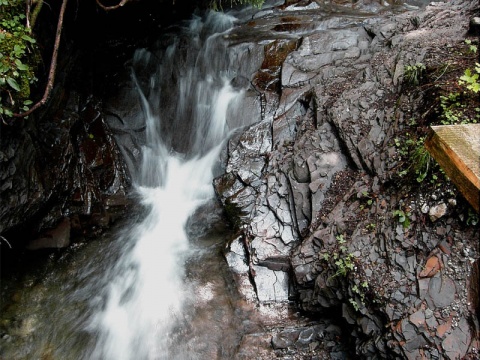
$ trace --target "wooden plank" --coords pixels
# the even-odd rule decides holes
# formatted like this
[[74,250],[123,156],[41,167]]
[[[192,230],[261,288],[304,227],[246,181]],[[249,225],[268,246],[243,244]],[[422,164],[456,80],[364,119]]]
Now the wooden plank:
[[465,125],[454,125],[432,126],[425,143],[425,147],[442,168],[466,199],[479,214],[480,212],[480,124],[469,124]]

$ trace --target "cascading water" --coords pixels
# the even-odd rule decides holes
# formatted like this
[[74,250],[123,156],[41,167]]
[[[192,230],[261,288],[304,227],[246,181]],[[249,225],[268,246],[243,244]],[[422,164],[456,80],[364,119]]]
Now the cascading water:
[[[193,354],[179,354],[171,348],[172,333],[184,317],[183,310],[186,300],[194,296],[185,284],[185,261],[195,253],[194,246],[189,243],[185,229],[187,221],[198,206],[213,197],[213,165],[217,162],[222,144],[229,132],[226,120],[229,113],[234,112],[244,91],[232,89],[228,75],[231,63],[227,49],[219,49],[222,40],[220,34],[232,25],[233,18],[226,15],[211,12],[204,22],[199,17],[191,22],[182,41],[175,40],[160,57],[145,50],[138,51],[133,63],[133,75],[146,122],[146,141],[143,152],[140,173],[136,180],[136,188],[143,204],[148,210],[145,219],[123,235],[129,244],[116,265],[109,273],[110,283],[105,300],[101,300],[101,310],[94,317],[88,330],[99,335],[96,346],[89,358],[100,359],[153,359],[196,358]],[[158,62],[155,73],[142,79],[136,74],[153,61]],[[181,46],[188,46],[189,50],[183,62],[179,62],[178,51]],[[173,83],[165,83],[165,79],[173,79]]]

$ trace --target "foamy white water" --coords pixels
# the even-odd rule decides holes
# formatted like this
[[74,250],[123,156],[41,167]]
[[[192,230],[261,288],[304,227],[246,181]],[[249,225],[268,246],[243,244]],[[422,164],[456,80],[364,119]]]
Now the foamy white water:
[[[211,45],[221,39],[217,33],[201,38],[200,33],[204,34],[212,29],[218,32],[224,31],[231,26],[233,18],[223,14],[211,13],[205,22],[198,18],[191,22],[186,32],[190,48],[185,64],[177,60],[179,42],[175,41],[162,55],[155,71],[147,81],[137,78],[135,67],[150,66],[155,58],[147,50],[138,51],[135,60],[133,77],[143,109],[146,126],[146,141],[140,173],[135,179],[137,192],[147,211],[144,220],[123,234],[129,246],[110,273],[111,280],[102,309],[94,318],[90,326],[91,331],[98,333],[98,341],[91,358],[104,360],[157,359],[173,359],[176,355],[171,347],[172,333],[182,326],[185,300],[195,295],[185,286],[185,262],[192,253],[192,248],[185,231],[187,221],[197,207],[214,196],[212,168],[218,159],[222,144],[230,130],[227,125],[228,115],[235,112],[244,91],[233,89],[226,74],[231,61],[218,48],[221,44]],[[195,358],[193,353],[181,357]],[[162,107],[166,102],[170,106]]]

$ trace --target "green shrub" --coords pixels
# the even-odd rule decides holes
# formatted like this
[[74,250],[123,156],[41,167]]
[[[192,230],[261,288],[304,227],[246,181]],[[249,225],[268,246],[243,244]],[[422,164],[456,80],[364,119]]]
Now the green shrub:
[[34,71],[38,60],[38,50],[36,46],[36,41],[32,36],[31,31],[25,26],[26,18],[24,13],[25,7],[24,1],[20,0],[0,0],[0,117],[3,119],[11,117],[14,112],[26,111],[31,103],[30,97],[31,85],[37,81]]

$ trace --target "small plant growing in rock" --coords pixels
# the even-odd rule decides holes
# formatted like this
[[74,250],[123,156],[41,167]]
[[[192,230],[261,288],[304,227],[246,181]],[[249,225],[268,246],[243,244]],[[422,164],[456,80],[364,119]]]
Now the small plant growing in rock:
[[326,253],[321,254],[322,259],[328,262],[333,260],[333,264],[330,262],[330,265],[335,268],[335,273],[331,278],[339,276],[350,279],[353,283],[350,287],[350,295],[349,302],[356,311],[359,311],[361,306],[365,306],[365,303],[367,292],[369,285],[367,281],[362,279],[357,270],[357,266],[355,260],[355,256],[351,253],[349,253],[346,245],[346,240],[343,234],[341,234],[336,236],[338,250],[330,254]]
[[362,191],[361,193],[357,194],[357,198],[362,201],[365,202],[360,205],[360,209],[362,210],[367,206],[371,206],[373,203],[373,199],[372,195],[369,194],[368,191]]
[[414,65],[409,65],[405,66],[404,71],[404,75],[405,79],[409,84],[414,85],[418,85],[420,80],[423,75],[423,74],[426,69],[425,65],[422,63],[418,63]]
[[407,138],[403,140],[396,138],[394,139],[398,154],[410,165],[397,173],[400,177],[408,176],[412,179],[415,179],[417,183],[421,183],[427,179],[428,179],[431,184],[436,186],[438,183],[438,176],[434,173],[438,166],[433,160],[430,154],[424,146],[426,136],[419,137],[418,139],[414,138],[408,133],[406,133]]
[[404,228],[408,228],[410,225],[411,221],[410,216],[411,218],[411,213],[409,212],[405,212],[405,211],[401,209],[398,209],[393,211],[393,216],[398,218],[398,221],[402,224]]
[[340,275],[346,277],[350,271],[355,269],[354,255],[350,253],[347,253],[347,247],[344,245],[346,242],[343,235],[338,235],[336,238],[339,245],[340,252],[334,252],[333,257],[337,270],[334,276],[338,276]]
[[416,177],[417,182],[421,182],[424,181],[428,174],[432,163],[432,158],[430,154],[424,146],[424,142],[425,138],[421,137],[416,143],[411,155],[412,162],[411,167]]
[[467,217],[466,224],[470,226],[476,226],[479,222],[479,218],[478,214],[474,213],[476,212],[470,208],[469,207]]
[[[351,287],[351,291],[358,296],[362,306],[365,306],[365,300],[366,292],[368,288],[368,283],[365,279],[360,285],[355,284]],[[356,311],[359,311],[360,307],[358,303],[355,298],[351,298],[350,297],[349,302],[353,307]]]
[[472,41],[468,39],[466,39],[465,42],[468,46],[469,44],[469,51],[476,54],[477,52],[477,46],[474,44],[472,44]]
[[398,154],[402,155],[400,156],[405,156],[409,155],[410,149],[415,143],[415,139],[411,138],[409,133],[406,133],[406,139],[403,140],[399,138],[398,137],[394,139],[395,146],[397,150]]

